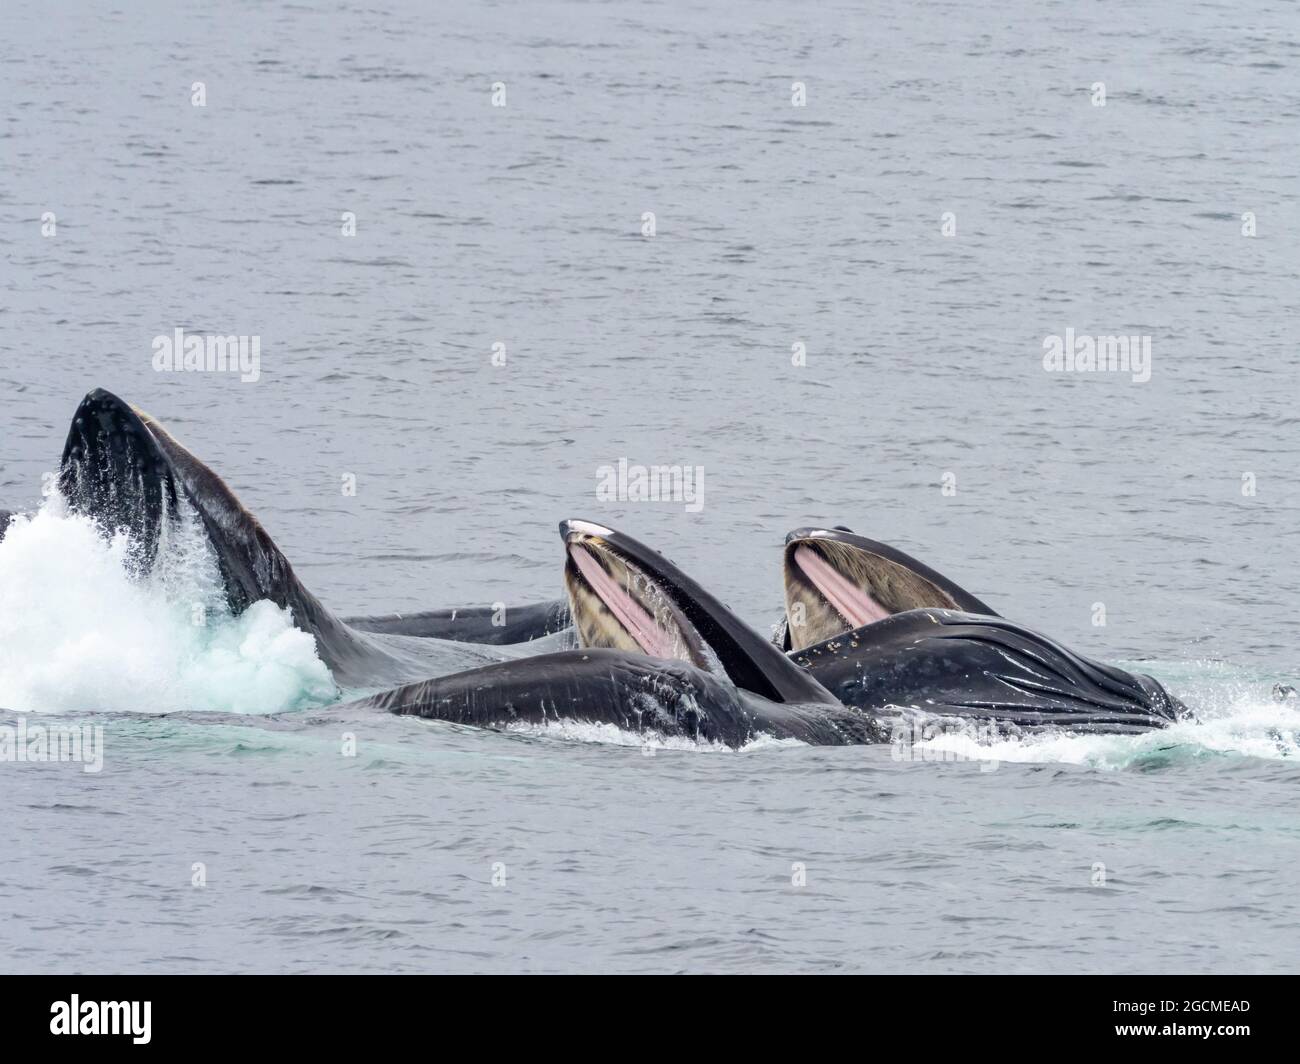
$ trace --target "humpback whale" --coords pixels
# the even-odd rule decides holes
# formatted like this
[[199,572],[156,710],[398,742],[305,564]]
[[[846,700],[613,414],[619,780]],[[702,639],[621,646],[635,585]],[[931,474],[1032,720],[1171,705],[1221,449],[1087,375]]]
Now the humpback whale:
[[870,711],[903,704],[929,713],[1024,727],[1064,726],[1080,730],[1131,731],[1163,726],[1188,711],[1154,679],[1090,660],[1017,623],[1005,619],[953,581],[901,551],[844,529],[801,528],[788,534],[783,560],[790,656],[846,703]]
[[559,526],[566,547],[565,583],[581,649],[503,662],[403,686],[363,700],[359,705],[432,719],[491,728],[571,722],[610,724],[629,731],[717,742],[736,748],[763,734],[821,745],[876,742],[888,737],[871,717],[839,702],[822,685],[673,564],[632,537],[587,521],[565,521]]
[[[139,574],[151,573],[159,554],[187,520],[197,519],[215,560],[230,611],[236,615],[263,598],[291,611],[294,624],[315,637],[318,652],[341,687],[367,687],[385,685],[501,655],[442,641],[461,631],[480,636],[485,626],[479,614],[463,625],[451,610],[439,626],[425,623],[419,637],[405,632],[402,618],[340,620],[299,581],[286,557],[220,477],[176,440],[158,421],[101,388],[86,395],[75,413],[63,450],[58,485],[73,510],[94,518],[107,531],[125,530],[129,533],[130,563]],[[524,617],[511,634],[525,639],[529,622],[533,631],[552,622],[552,611],[538,606],[524,608]]]
[[820,684],[812,682],[772,644],[668,559],[626,534],[587,521],[567,520],[559,525],[566,552],[564,579],[580,644],[585,647],[605,647],[676,660],[727,678],[735,686],[776,702],[830,702]]

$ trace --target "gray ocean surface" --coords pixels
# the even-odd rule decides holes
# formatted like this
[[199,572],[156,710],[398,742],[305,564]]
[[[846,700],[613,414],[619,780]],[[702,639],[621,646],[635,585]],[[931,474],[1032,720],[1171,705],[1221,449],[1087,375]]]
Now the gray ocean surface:
[[[543,600],[561,595],[560,518],[589,517],[652,543],[760,628],[780,616],[783,535],[801,524],[842,524],[913,553],[1011,617],[1093,657],[1152,671],[1204,717],[1160,735],[839,749],[760,743],[739,753],[640,743],[632,736],[500,734],[305,705],[285,713],[204,713],[151,696],[104,714],[92,694],[113,663],[102,651],[53,661],[74,704],[8,705],[0,725],[67,719],[104,726],[104,766],[0,763],[0,971],[1293,972],[1300,954],[1300,711],[1270,702],[1272,684],[1298,681],[1300,10],[1292,3],[749,3],[705,9],[683,3],[58,4],[8,0],[0,63],[0,508],[35,510],[80,396],[100,385],[152,412],[225,477],[324,602],[341,615]],[[176,330],[261,337],[261,378],[153,370],[153,338]],[[1044,372],[1044,338],[1066,333],[1152,337],[1151,375]],[[598,467],[619,461],[704,467],[704,506],[597,499]],[[95,573],[67,560],[49,598],[5,598],[10,649]],[[117,615],[97,602],[107,640]]]

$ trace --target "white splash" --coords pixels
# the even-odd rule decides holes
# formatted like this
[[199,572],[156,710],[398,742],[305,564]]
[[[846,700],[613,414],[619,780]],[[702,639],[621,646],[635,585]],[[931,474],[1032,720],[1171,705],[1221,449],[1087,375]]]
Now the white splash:
[[1183,683],[1168,685],[1193,711],[1197,719],[1176,723],[1167,728],[1131,735],[1072,734],[1065,731],[1049,731],[1018,738],[986,739],[966,730],[945,731],[914,746],[916,756],[928,760],[975,760],[987,762],[1076,764],[1101,769],[1122,769],[1155,762],[1172,763],[1222,756],[1253,757],[1272,760],[1300,758],[1300,699],[1273,700],[1270,684],[1224,667],[1220,662],[1178,667]]
[[314,637],[293,627],[289,612],[268,601],[258,602],[238,617],[232,617],[225,605],[211,549],[192,515],[163,529],[155,571],[148,579],[133,579],[128,572],[128,542],[123,533],[106,540],[89,519],[69,513],[61,498],[53,497],[35,515],[15,517],[0,545],[0,707],[20,712],[115,710],[142,712],[190,710],[266,713],[330,701],[338,694],[329,671],[316,654]]

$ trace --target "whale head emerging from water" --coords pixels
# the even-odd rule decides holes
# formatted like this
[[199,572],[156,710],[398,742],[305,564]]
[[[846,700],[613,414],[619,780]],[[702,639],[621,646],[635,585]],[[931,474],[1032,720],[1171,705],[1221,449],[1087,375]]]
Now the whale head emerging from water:
[[784,654],[668,559],[628,535],[591,522],[570,519],[559,526],[566,548],[565,582],[578,639],[584,647],[611,648],[655,658],[676,660],[722,677],[739,688],[776,702],[830,702],[825,689],[791,664]]
[[155,419],[101,388],[86,395],[73,417],[60,464],[59,487],[72,509],[96,520],[106,531],[124,530],[129,534],[132,564],[143,574],[152,571],[170,526],[181,519],[181,508],[188,506],[202,522],[218,565],[232,612],[237,613],[265,598],[292,609],[301,620],[327,612],[295,577],[292,567],[254,516],[212,469],[186,449]]
[[101,388],[87,394],[75,413],[63,451],[58,484],[71,509],[94,519],[107,534],[125,530],[129,537],[129,564],[142,576],[152,572],[178,521],[198,518],[217,566],[231,614],[238,615],[260,600],[268,600],[291,611],[295,626],[314,635],[320,655],[342,685],[409,676],[417,667],[377,644],[374,637],[351,629],[332,614],[297,578],[291,565],[256,518],[212,469],[184,447],[154,418]]
[[930,608],[961,611],[970,614],[997,616],[994,610],[949,579],[901,551],[843,528],[804,527],[787,534],[783,569],[787,623],[786,648],[795,651],[908,610]]
[[1117,732],[1161,727],[1187,713],[1186,708],[1153,678],[1095,662],[1018,623],[1004,619],[983,602],[946,577],[899,550],[844,529],[802,528],[788,534],[784,559],[788,641],[792,657],[846,704],[873,713],[895,712],[900,706],[924,713],[1019,728],[1056,727]]

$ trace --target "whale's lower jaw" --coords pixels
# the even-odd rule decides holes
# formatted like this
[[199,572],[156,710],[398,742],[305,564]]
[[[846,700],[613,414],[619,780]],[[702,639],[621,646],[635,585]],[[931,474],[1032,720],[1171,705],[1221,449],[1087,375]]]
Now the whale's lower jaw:
[[756,696],[688,663],[609,648],[590,648],[518,659],[406,685],[367,698],[354,706],[497,730],[597,724],[650,738],[675,738],[739,748],[761,737],[804,742],[813,745],[848,745],[887,741],[889,732],[871,717],[840,705],[778,703]]

